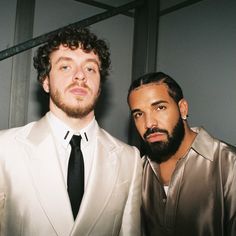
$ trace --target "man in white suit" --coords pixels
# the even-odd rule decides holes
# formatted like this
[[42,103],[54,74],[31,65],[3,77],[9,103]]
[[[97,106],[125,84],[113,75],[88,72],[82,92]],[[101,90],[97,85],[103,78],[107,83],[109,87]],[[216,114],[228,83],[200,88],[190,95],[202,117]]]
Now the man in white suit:
[[[49,96],[49,105],[50,111],[39,121],[30,123],[25,126],[2,131],[0,135],[0,236],[73,236],[98,235],[110,236],[114,235],[135,236],[140,235],[140,197],[142,166],[138,150],[118,140],[99,127],[94,115],[94,108],[101,89],[101,84],[108,74],[110,63],[110,55],[109,50],[105,42],[99,39],[87,29],[71,27],[67,27],[59,32],[44,45],[38,49],[37,54],[34,59],[34,65],[38,72],[38,79]],[[81,135],[81,146],[84,162],[84,189],[82,201],[78,212],[73,216],[70,200],[67,189],[68,166],[71,150],[70,139],[75,135]]]

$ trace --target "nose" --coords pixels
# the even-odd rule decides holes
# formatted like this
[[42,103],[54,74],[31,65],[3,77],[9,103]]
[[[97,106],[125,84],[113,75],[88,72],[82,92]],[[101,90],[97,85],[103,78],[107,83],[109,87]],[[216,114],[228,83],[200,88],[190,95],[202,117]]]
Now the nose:
[[86,76],[82,68],[78,68],[76,72],[73,77],[73,80],[86,82]]
[[146,129],[150,129],[154,127],[157,127],[158,123],[156,117],[155,117],[151,114],[146,114],[145,119],[145,127]]

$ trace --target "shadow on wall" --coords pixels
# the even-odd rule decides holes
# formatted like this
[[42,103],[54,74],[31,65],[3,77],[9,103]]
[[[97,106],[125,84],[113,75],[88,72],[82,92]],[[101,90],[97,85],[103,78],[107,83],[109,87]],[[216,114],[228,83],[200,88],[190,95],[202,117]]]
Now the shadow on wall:
[[102,84],[100,97],[99,98],[97,102],[96,109],[95,107],[95,112],[96,118],[98,122],[103,119],[106,115],[111,103],[110,102],[111,92],[112,91],[108,88],[112,86],[110,86],[108,81],[107,81],[103,84]]
[[[108,110],[109,106],[109,102],[110,92],[107,86],[108,83],[106,83],[102,85],[102,90],[95,109],[96,118],[98,121],[103,118],[106,114]],[[45,92],[41,86],[37,86],[35,94],[35,100],[38,102],[39,106],[38,111],[38,115],[41,117],[45,115],[49,110],[49,95]]]
[[39,104],[38,113],[39,117],[41,117],[45,115],[45,113],[49,111],[49,95],[43,90],[42,86],[37,86],[35,94],[36,99],[35,99],[38,103]]

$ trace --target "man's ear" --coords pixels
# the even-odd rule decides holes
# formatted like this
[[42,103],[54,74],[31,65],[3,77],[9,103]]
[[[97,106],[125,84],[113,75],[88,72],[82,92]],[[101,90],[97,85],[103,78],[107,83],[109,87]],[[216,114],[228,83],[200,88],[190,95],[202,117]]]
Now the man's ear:
[[46,76],[43,81],[42,84],[43,88],[46,93],[49,93],[50,87],[49,82],[49,78],[50,77]]
[[181,116],[183,120],[186,120],[188,116],[188,103],[184,98],[182,99],[178,102],[178,104]]

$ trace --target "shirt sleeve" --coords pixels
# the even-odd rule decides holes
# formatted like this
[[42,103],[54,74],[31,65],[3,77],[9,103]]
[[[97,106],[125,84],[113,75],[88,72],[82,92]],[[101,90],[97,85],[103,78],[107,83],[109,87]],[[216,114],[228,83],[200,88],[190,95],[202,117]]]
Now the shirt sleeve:
[[226,228],[226,234],[224,235],[231,236],[235,236],[236,234],[236,161],[234,157],[234,161],[229,169],[228,176],[229,180],[225,187],[225,209],[226,213],[225,211],[226,220],[225,218]]

